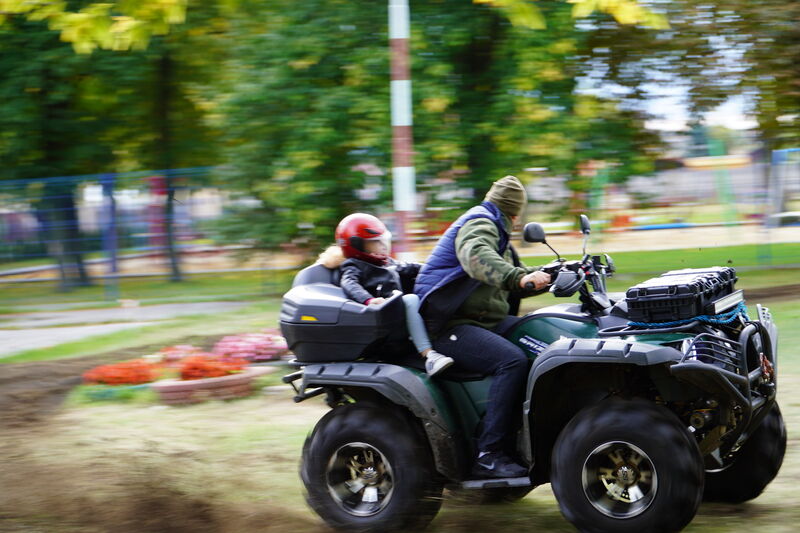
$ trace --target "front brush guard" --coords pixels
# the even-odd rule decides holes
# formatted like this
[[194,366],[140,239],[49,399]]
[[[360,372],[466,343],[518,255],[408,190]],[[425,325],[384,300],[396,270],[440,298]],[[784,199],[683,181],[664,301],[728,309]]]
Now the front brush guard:
[[[734,428],[722,436],[722,444],[719,451],[723,457],[731,452],[743,435],[749,435],[761,422],[775,402],[776,382],[774,375],[765,375],[765,366],[762,360],[766,360],[772,368],[776,367],[775,343],[772,337],[776,331],[773,325],[755,321],[747,324],[740,333],[738,342],[707,334],[700,334],[690,343],[679,362],[670,366],[670,372],[677,379],[713,393],[729,401],[734,412],[740,412],[741,418]],[[748,368],[748,350],[752,347],[759,352],[751,359],[760,362],[755,368]]]

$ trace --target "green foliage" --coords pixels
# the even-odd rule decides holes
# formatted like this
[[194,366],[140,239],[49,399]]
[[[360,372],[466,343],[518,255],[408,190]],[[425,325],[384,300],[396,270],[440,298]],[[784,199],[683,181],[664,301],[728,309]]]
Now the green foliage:
[[76,406],[98,403],[119,402],[137,404],[151,404],[157,402],[157,396],[147,383],[143,385],[114,386],[108,385],[81,385],[71,390],[67,400],[67,405]]
[[[220,181],[261,201],[258,209],[244,208],[232,213],[225,235],[245,236],[269,248],[289,242],[311,249],[330,242],[336,222],[349,212],[387,209],[390,193],[389,62],[384,12],[352,3],[308,2],[301,4],[250,3],[247,14],[231,23],[230,97],[223,107],[226,120],[228,168],[221,173]],[[601,159],[614,164],[614,179],[621,181],[630,175],[650,172],[658,139],[643,132],[643,117],[633,111],[621,112],[612,100],[576,94],[577,80],[585,67],[573,59],[585,45],[586,37],[574,24],[571,5],[563,2],[541,3],[539,8],[548,23],[545,29],[532,30],[524,24],[513,25],[499,9],[457,0],[415,5],[411,15],[411,65],[413,82],[415,163],[420,183],[471,188],[479,198],[495,178],[533,166],[549,167],[552,173],[573,176],[583,160]],[[356,192],[371,186],[382,193],[370,201]],[[379,177],[360,171],[368,165],[385,170]],[[434,206],[441,186],[429,186]],[[588,186],[580,184],[574,189],[582,193]]]
[[140,49],[146,48],[152,35],[165,35],[172,25],[182,23],[185,19],[187,0],[121,0],[103,3],[54,1],[48,0],[0,0],[0,24],[23,16],[32,21],[46,21],[51,30],[59,31],[61,40],[72,44],[76,52],[88,53],[98,48],[117,50]]
[[350,2],[333,3],[317,0],[300,3],[261,3],[254,14],[248,13],[232,22],[231,45],[231,96],[224,104],[228,149],[225,157],[231,167],[219,176],[223,184],[248,191],[262,203],[256,211],[245,211],[238,229],[270,246],[305,237],[316,242],[332,241],[332,229],[341,217],[352,211],[369,209],[369,202],[361,202],[354,192],[364,183],[364,174],[352,168],[356,165],[373,161],[385,163],[389,153],[388,60],[385,32],[385,12]]
[[[0,65],[5,75],[0,84],[0,179],[152,168],[217,165],[216,181],[240,200],[223,225],[225,240],[249,239],[260,246],[313,249],[330,242],[336,221],[353,210],[383,213],[391,209],[389,67],[385,6],[342,1],[232,0],[193,3],[184,18],[185,0],[122,0],[107,3],[0,0]],[[652,172],[660,147],[658,136],[645,129],[641,103],[649,82],[686,84],[695,115],[711,108],[733,94],[747,93],[765,134],[778,147],[798,142],[797,55],[797,6],[785,0],[768,0],[768,11],[750,2],[595,0],[440,0],[413,4],[411,12],[411,65],[413,81],[415,162],[419,187],[430,206],[453,206],[453,200],[441,194],[466,189],[479,199],[494,178],[510,173],[532,181],[523,168],[546,167],[551,175],[565,176],[573,193],[572,208],[582,207],[594,178],[582,168],[603,165],[611,183]],[[23,192],[27,197],[68,196],[74,191],[40,188]],[[95,52],[90,56],[73,54],[73,48]]]
[[757,2],[741,0],[680,0],[669,2],[647,0],[641,3],[663,12],[670,22],[670,27],[656,31],[649,31],[637,26],[618,27],[602,15],[592,17],[591,47],[585,59],[597,66],[594,77],[627,88],[626,99],[640,101],[648,97],[647,86],[670,86],[684,88],[693,118],[697,119],[732,97],[743,97],[749,109],[757,118],[763,139],[773,148],[797,146],[800,141],[800,100],[797,89],[797,81],[800,77],[800,64],[796,59],[800,54],[800,27],[797,23],[800,12],[800,3],[784,0],[768,0]]

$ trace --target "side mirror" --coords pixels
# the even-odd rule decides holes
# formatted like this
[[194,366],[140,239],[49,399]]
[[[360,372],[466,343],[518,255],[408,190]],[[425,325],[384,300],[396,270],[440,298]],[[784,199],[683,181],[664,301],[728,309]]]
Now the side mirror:
[[580,216],[580,223],[581,233],[585,235],[589,235],[591,232],[590,222],[588,217],[586,215],[582,214]]
[[608,269],[608,274],[612,274],[617,271],[616,270],[615,264],[613,260],[610,255],[606,254],[604,254],[604,255]]
[[617,269],[616,265],[614,265],[614,261],[615,260],[611,259],[611,256],[607,254],[602,254],[605,256],[606,260],[606,265],[608,268],[608,272],[606,273],[610,276],[609,277],[614,274],[617,270]]
[[531,222],[526,224],[523,231],[523,238],[526,242],[535,243],[546,243],[546,237],[545,232],[543,228],[540,224]]

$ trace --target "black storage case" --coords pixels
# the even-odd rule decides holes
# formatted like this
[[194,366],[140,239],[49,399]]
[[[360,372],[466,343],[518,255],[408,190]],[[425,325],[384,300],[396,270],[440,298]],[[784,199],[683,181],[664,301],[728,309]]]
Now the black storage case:
[[346,298],[341,288],[330,283],[312,283],[296,286],[284,295],[280,316],[280,326],[289,348],[294,354],[298,362],[328,362],[349,361],[372,355],[386,355],[382,347],[389,341],[395,341],[405,348],[408,337],[405,320],[405,309],[400,293],[379,306],[366,306]]
[[633,322],[660,323],[689,319],[700,315],[713,314],[713,301],[732,293],[737,279],[734,268],[728,267],[711,267],[700,269],[688,269],[669,271],[656,278],[652,278],[629,289],[626,294],[629,321]]

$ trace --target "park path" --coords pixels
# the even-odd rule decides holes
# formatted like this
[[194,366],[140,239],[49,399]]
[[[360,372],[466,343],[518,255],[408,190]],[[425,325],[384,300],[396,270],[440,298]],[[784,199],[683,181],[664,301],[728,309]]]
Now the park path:
[[223,302],[208,302],[154,305],[138,307],[20,313],[2,316],[0,320],[0,359],[24,350],[44,348],[93,336],[159,323],[183,316],[233,311],[251,304],[251,302]]

